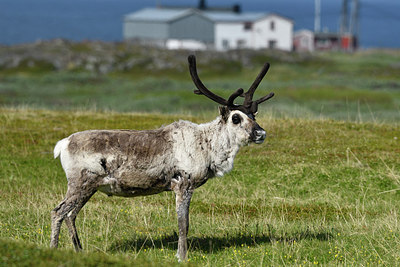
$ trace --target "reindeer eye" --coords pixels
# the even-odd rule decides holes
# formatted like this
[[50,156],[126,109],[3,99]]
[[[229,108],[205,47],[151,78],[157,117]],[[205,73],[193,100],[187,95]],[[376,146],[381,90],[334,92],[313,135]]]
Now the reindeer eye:
[[241,121],[241,116],[237,114],[234,114],[232,117],[232,122],[235,124],[239,124]]

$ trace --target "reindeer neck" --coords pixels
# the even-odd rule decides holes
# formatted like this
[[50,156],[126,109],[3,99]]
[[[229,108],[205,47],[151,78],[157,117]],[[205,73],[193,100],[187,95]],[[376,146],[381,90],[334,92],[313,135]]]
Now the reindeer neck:
[[233,166],[233,161],[241,145],[236,143],[235,139],[227,129],[221,117],[217,117],[214,121],[200,125],[200,129],[202,130],[203,139],[208,146],[207,150],[209,154],[210,163],[211,167],[214,171],[217,176],[221,176],[225,173],[231,170]]

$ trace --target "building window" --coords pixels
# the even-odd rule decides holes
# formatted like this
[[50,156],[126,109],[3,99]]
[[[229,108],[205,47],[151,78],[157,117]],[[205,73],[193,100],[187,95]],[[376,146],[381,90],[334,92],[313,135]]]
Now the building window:
[[229,40],[225,39],[222,40],[222,45],[223,49],[229,49],[230,48],[229,45]]
[[244,30],[248,31],[251,30],[252,30],[253,24],[252,22],[245,22],[244,25]]
[[238,39],[240,40],[237,40],[237,48],[245,48],[246,44],[246,40],[242,39]]
[[275,23],[276,22],[272,21],[270,23],[270,30],[273,31],[275,30]]
[[268,48],[271,49],[275,49],[277,44],[277,41],[275,40],[269,40],[268,43]]

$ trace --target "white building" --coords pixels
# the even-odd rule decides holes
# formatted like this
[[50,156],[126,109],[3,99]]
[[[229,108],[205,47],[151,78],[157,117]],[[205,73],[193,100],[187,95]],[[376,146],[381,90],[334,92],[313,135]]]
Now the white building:
[[311,31],[306,29],[301,29],[303,30],[295,31],[293,40],[294,39],[293,43],[294,47],[294,50],[298,52],[313,52],[314,50],[314,32]]
[[290,19],[274,14],[255,12],[236,13],[231,11],[203,11],[195,9],[178,9],[148,8],[126,15],[125,15],[123,35],[125,40],[136,39],[142,41],[150,42],[162,45],[168,48],[184,48],[191,49],[195,48],[200,49],[211,48],[222,51],[230,49],[238,49],[242,48],[255,49],[269,48],[290,51],[293,46],[293,23]]
[[274,14],[256,13],[242,13],[238,14],[232,13],[227,13],[205,12],[204,14],[215,22],[215,30],[214,45],[217,50],[237,49],[241,48],[258,49],[268,48],[273,49],[278,49],[287,51],[291,51],[293,46],[293,22],[286,18]]

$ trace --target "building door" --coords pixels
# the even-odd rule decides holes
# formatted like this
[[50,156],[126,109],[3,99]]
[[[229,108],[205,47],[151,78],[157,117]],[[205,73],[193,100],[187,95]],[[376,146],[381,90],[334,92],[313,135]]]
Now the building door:
[[271,49],[275,49],[277,44],[277,41],[275,40],[268,40],[268,48]]

